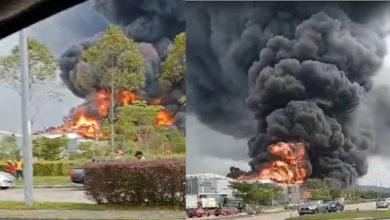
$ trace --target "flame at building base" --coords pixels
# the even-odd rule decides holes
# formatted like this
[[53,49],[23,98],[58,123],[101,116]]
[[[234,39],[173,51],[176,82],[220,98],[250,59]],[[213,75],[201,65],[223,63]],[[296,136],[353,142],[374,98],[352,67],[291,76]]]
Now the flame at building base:
[[273,144],[268,146],[268,152],[274,159],[267,163],[262,165],[260,170],[258,173],[250,175],[242,175],[237,178],[239,180],[260,180],[269,179],[276,182],[280,183],[291,184],[302,184],[308,176],[309,167],[308,165],[306,152],[305,145],[301,142],[278,142],[277,144]]
[[[73,132],[84,138],[94,138],[103,139],[107,138],[100,130],[100,121],[105,118],[109,116],[110,101],[110,97],[107,91],[103,89],[99,89],[93,97],[87,100],[87,102],[81,105],[74,110],[71,115],[64,120],[64,126],[49,129],[47,132],[52,133],[60,133]],[[116,105],[121,106],[125,106],[133,104],[133,102],[139,99],[139,96],[134,92],[126,90],[118,90],[115,94]],[[174,124],[172,115],[165,110],[161,110],[156,117],[156,124],[167,125],[172,125]],[[153,101],[150,103],[157,103],[157,101]],[[158,103],[161,103],[160,98]]]

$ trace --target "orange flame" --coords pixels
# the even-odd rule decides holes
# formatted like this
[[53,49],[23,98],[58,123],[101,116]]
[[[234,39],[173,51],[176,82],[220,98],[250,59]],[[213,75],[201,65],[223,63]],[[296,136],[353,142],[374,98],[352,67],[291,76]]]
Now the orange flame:
[[134,101],[138,99],[138,95],[136,93],[129,91],[125,90],[121,90],[118,95],[122,105],[125,106],[132,104]]
[[[88,101],[88,102],[95,107],[98,114],[91,114],[87,111],[86,106],[80,106],[74,111],[72,116],[65,120],[64,125],[60,127],[51,129],[48,131],[52,133],[57,133],[74,132],[83,137],[88,138],[97,138],[101,139],[106,138],[100,130],[100,120],[107,117],[109,112],[110,103],[110,99],[109,95],[106,90],[100,89],[92,99]],[[121,90],[115,93],[115,100],[117,100],[118,104],[123,106],[130,105],[139,98],[137,94],[133,92],[125,90]],[[172,115],[168,112],[164,110],[157,113],[156,120],[156,124],[169,125],[173,125]]]
[[154,99],[151,103],[153,105],[160,105],[162,101],[162,98],[158,98]]
[[281,183],[302,183],[307,177],[308,170],[308,166],[306,160],[306,156],[305,145],[300,142],[278,142],[277,144],[273,144],[268,146],[268,150],[269,154],[277,158],[266,164],[262,168],[259,173],[252,175],[243,175],[236,178],[239,180],[254,180],[269,179]]
[[173,122],[172,115],[168,112],[164,110],[162,110],[157,113],[156,122],[157,125],[173,125]]

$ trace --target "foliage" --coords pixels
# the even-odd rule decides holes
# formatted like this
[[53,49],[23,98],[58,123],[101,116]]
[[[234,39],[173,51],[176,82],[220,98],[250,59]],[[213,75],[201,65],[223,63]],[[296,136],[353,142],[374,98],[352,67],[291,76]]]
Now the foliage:
[[186,96],[182,96],[179,100],[179,102],[184,108],[186,105]]
[[321,179],[311,178],[306,181],[304,187],[305,185],[306,190],[311,193],[311,199],[326,199],[333,198],[331,199],[339,198],[341,197],[341,193],[342,193],[341,189],[332,186],[330,181],[326,179]]
[[40,137],[34,140],[33,141],[33,156],[34,156],[40,159],[49,160],[58,160],[62,158],[63,157],[62,152],[67,149],[69,141],[68,137],[63,136],[58,138],[54,138]]
[[230,187],[234,189],[235,190],[234,195],[235,197],[240,198],[244,200],[244,202],[251,204],[258,203],[265,203],[270,200],[270,199],[279,197],[282,191],[280,187],[269,184],[256,183],[240,182],[231,182],[231,183]]
[[0,141],[0,159],[15,159],[19,157],[20,155],[20,149],[17,143],[17,141],[15,135],[11,135],[13,136],[5,137]]
[[[116,140],[117,144],[123,151],[125,155],[132,155],[135,151],[140,150],[144,151],[147,153],[151,150],[181,153],[185,153],[185,138],[180,131],[173,129],[168,129],[163,125],[156,125],[156,117],[159,111],[163,110],[163,106],[149,105],[144,101],[135,101],[132,105],[119,108],[119,110],[115,124]],[[109,123],[106,119],[102,124],[102,132],[109,136]]]
[[[72,161],[37,161],[33,163],[33,170],[34,176],[59,176],[68,175],[70,169],[74,166],[80,166],[82,165],[87,161],[83,160],[74,160]],[[5,162],[0,162],[0,170],[5,170],[6,166],[6,162],[4,161]]]
[[123,205],[128,204],[148,204],[152,205],[161,204],[183,204],[185,200],[185,160],[169,159],[150,161],[137,161],[115,162],[98,163],[94,162],[88,163],[85,168],[85,191],[88,196],[98,203],[119,204]]
[[[53,80],[56,76],[55,72],[58,68],[58,64],[57,61],[48,48],[42,43],[35,39],[28,38],[28,63],[30,75],[30,80],[31,84],[40,84],[45,82],[48,80]],[[18,90],[20,84],[21,78],[19,68],[19,46],[15,46],[12,50],[10,55],[2,57],[0,61],[0,79],[5,82],[7,86],[14,88]]]
[[88,76],[89,71],[78,74],[74,79],[75,81],[89,79],[95,79],[99,80],[99,84],[105,87],[110,96],[110,115],[109,115],[111,127],[111,144],[114,145],[114,107],[116,105],[115,101],[115,92],[123,89],[130,90],[130,91],[143,88],[145,85],[145,68],[143,58],[139,50],[138,45],[134,40],[127,37],[120,28],[115,26],[108,29],[99,39],[96,44],[90,47],[86,50],[82,52],[82,61],[78,65],[78,71],[82,72],[83,70],[82,66],[88,65],[92,67],[86,69],[90,70],[93,66],[93,77]]
[[[56,59],[49,49],[42,43],[35,39],[29,38],[27,39],[28,51],[28,61],[30,80],[30,88],[31,90],[30,101],[33,105],[31,116],[32,121],[39,111],[43,104],[49,100],[44,98],[54,98],[61,101],[61,95],[58,91],[58,86],[54,92],[53,88],[53,84],[56,79],[56,72],[58,69],[58,63]],[[15,46],[9,55],[0,58],[0,79],[4,85],[17,91],[20,91],[21,77],[19,66],[19,46]]]
[[185,78],[186,68],[186,35],[184,32],[177,35],[173,43],[173,47],[168,56],[162,65],[162,72],[160,76],[159,81],[162,86],[167,89],[171,88],[176,83],[184,82]]
[[107,87],[107,90],[110,90],[112,86],[116,89],[124,89],[131,90],[143,88],[145,81],[145,70],[143,58],[138,48],[138,44],[132,39],[127,37],[119,27],[111,27],[100,37],[96,44],[90,47],[82,53],[82,60],[94,66],[96,71],[94,73],[103,85]]
[[90,141],[85,141],[87,142],[83,142],[79,143],[78,148],[77,150],[69,153],[69,159],[73,160],[76,159],[92,159],[96,157],[100,157],[109,156],[112,152],[112,147],[109,145],[100,143],[96,144],[94,142]]

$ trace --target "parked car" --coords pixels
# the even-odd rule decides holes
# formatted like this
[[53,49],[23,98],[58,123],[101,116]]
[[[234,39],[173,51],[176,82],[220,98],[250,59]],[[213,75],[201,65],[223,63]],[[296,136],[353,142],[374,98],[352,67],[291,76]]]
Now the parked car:
[[340,202],[336,200],[326,200],[328,201],[324,201],[325,206],[326,205],[328,213],[329,212],[339,212],[344,210],[344,205]]
[[[84,168],[85,164],[81,166],[77,166],[70,169],[69,174],[72,182],[77,183],[84,184],[84,176],[85,178]],[[103,162],[105,161],[104,157],[97,157],[90,160],[93,162]]]
[[69,172],[70,177],[72,182],[77,183],[84,184],[84,176],[85,178],[84,169],[83,167],[73,167],[75,168],[71,168]]
[[298,211],[299,215],[310,214],[327,213],[327,207],[322,200],[318,200],[312,201],[314,200],[310,200],[303,203],[298,206]]
[[6,172],[0,171],[0,189],[6,189],[10,187],[13,187],[15,185],[15,181],[14,176]]
[[237,208],[233,207],[219,207],[215,209],[214,214],[215,216],[219,216],[219,215],[223,216],[234,215],[238,213],[239,212]]
[[210,216],[210,212],[205,209],[204,209],[200,207],[201,208],[193,209],[189,210],[188,216],[189,218],[198,217],[203,217]]
[[381,199],[376,202],[376,208],[389,208],[390,202],[390,198],[383,198],[385,199]]

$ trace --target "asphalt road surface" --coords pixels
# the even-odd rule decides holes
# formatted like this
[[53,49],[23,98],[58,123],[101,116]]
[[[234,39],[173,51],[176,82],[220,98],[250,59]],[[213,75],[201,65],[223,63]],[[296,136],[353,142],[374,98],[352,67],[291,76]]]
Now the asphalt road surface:
[[[277,213],[270,213],[254,216],[243,217],[229,218],[223,218],[226,219],[230,219],[249,220],[283,220],[290,217],[294,217],[298,216],[298,214],[297,210],[292,210],[294,211],[285,211]],[[345,205],[345,210],[356,210],[357,208],[360,210],[374,210],[376,209],[375,204],[375,202],[372,202],[368,203],[364,203],[354,204],[348,205],[350,204]]]
[[[93,202],[89,200],[85,196],[83,188],[79,187],[74,187],[72,188],[36,188],[33,192],[34,200],[38,202],[74,202],[89,203]],[[14,189],[0,190],[0,201],[24,201],[24,190],[21,188],[12,188]]]

